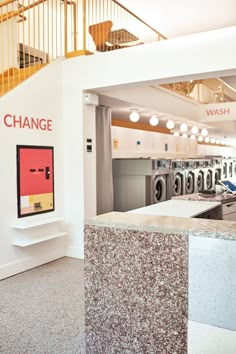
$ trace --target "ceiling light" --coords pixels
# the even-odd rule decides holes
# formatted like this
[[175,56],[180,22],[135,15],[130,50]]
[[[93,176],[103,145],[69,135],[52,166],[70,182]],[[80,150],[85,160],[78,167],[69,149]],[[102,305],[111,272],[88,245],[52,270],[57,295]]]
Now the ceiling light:
[[173,120],[171,119],[169,119],[166,124],[166,127],[169,129],[173,129],[175,126],[175,124]]
[[186,123],[182,123],[180,126],[180,130],[183,132],[186,132],[188,129],[188,127]]
[[193,133],[190,137],[190,139],[194,139],[192,140],[196,139],[196,137]]
[[179,132],[175,131],[173,135],[174,136],[179,136]]
[[192,134],[197,134],[199,130],[197,126],[193,126],[191,129]]
[[225,144],[223,139],[222,141],[221,139],[220,144],[223,145]]
[[140,117],[138,112],[136,111],[138,110],[132,110],[129,117],[132,122],[137,122],[138,121]]
[[208,135],[208,130],[205,128],[204,127],[201,131],[201,135],[205,137],[206,136]]
[[212,144],[215,144],[216,140],[215,138],[211,138],[210,141]]
[[156,115],[152,115],[149,121],[150,125],[155,126],[157,126],[159,122],[159,120]]
[[210,139],[209,137],[205,137],[205,140],[203,140],[207,143],[209,143]]
[[184,138],[188,138],[188,135],[185,133],[183,133],[182,136]]
[[216,139],[215,143],[218,144],[220,144],[220,140],[218,139]]
[[198,142],[202,142],[203,141],[203,137],[200,135],[198,138]]

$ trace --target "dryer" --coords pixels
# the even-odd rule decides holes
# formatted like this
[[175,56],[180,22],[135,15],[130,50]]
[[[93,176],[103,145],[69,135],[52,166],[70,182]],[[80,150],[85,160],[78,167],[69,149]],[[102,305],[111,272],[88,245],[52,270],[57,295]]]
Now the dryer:
[[185,189],[184,194],[191,194],[195,192],[195,187],[196,183],[195,178],[196,180],[195,167],[195,161],[191,159],[187,159],[183,161],[185,174]]
[[204,189],[204,168],[203,161],[202,159],[198,159],[194,161],[195,165],[195,193],[198,193],[203,191]]
[[170,182],[171,188],[171,196],[177,196],[185,194],[185,170],[184,161],[182,160],[172,160],[171,163],[171,184]]

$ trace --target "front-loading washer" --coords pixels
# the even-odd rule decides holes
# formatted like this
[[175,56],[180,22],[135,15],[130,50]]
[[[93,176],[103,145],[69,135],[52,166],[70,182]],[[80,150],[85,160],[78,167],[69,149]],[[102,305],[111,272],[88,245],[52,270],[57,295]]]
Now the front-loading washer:
[[209,191],[214,189],[214,174],[213,163],[211,159],[205,159],[207,160],[203,160],[204,174],[204,190],[205,190]]
[[233,178],[234,174],[234,171],[233,160],[234,159],[230,158],[228,160],[228,169],[227,178]]
[[222,176],[222,158],[220,157],[214,157],[212,158],[213,170],[213,185],[215,189],[215,185],[218,184],[218,181],[221,180]]
[[191,194],[195,192],[195,183],[196,185],[195,178],[196,178],[195,173],[195,167],[194,160],[190,159],[187,159],[183,161],[185,174],[185,187],[184,194]]
[[151,204],[158,203],[170,199],[170,180],[171,168],[170,170],[171,161],[168,159],[159,159],[155,160],[154,168],[151,185],[152,183],[151,194]]
[[233,178],[236,178],[236,159],[233,159]]
[[185,194],[185,168],[183,160],[172,160],[171,163],[171,171],[172,169],[171,176],[171,184],[170,182],[171,188],[171,196],[177,196]]
[[224,158],[222,160],[222,179],[224,179],[228,178],[228,159]]
[[194,161],[195,165],[195,193],[199,193],[203,191],[204,189],[204,168],[203,161],[202,159],[198,159]]

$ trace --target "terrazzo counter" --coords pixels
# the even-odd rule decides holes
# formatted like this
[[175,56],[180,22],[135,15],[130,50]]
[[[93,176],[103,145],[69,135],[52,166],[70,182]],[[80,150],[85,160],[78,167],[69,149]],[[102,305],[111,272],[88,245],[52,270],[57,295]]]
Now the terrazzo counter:
[[183,354],[187,353],[187,319],[220,327],[236,330],[236,222],[230,222],[198,219],[113,212],[85,220],[85,329],[86,353],[102,353],[106,354],[119,353],[140,353]]
[[222,204],[236,202],[236,195],[234,195],[231,193],[221,193],[211,194],[194,193],[192,194],[188,194],[177,196],[172,197],[171,199],[178,200],[200,201],[216,202],[220,202]]

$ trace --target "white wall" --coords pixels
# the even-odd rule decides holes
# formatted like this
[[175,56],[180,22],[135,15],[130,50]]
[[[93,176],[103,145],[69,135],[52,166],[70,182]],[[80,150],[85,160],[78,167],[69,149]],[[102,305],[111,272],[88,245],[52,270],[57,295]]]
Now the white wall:
[[[203,76],[212,75],[219,71],[225,75],[236,71],[236,50],[235,46],[236,36],[236,27],[232,30],[226,29],[208,34],[206,39],[203,34],[184,37],[143,46],[139,46],[125,50],[75,58],[52,64],[36,74],[13,91],[1,99],[0,113],[1,119],[0,125],[1,143],[2,148],[0,152],[1,169],[2,201],[0,208],[1,245],[0,250],[0,272],[1,278],[65,255],[83,258],[83,237],[84,215],[92,215],[96,209],[96,156],[95,152],[89,155],[85,153],[85,139],[90,131],[91,136],[95,137],[95,108],[86,108],[83,102],[83,90],[93,89],[99,92],[107,87],[117,89],[127,85],[165,82],[183,77]],[[69,232],[69,246],[65,252],[63,239],[48,241],[36,246],[31,246],[23,250],[11,245],[12,226],[17,220],[16,187],[16,144],[51,145],[55,146],[55,176],[56,208],[55,212],[34,216],[27,220],[40,220],[55,215],[64,216],[65,220],[64,228]],[[2,118],[6,113],[50,117],[53,121],[53,132],[43,132],[5,128]]]
[[[114,149],[114,144],[113,144],[113,158],[132,157],[153,157],[184,158],[197,156],[197,144],[196,140],[188,139],[180,137],[175,137],[169,134],[163,134],[155,132],[145,131],[134,129],[112,126],[112,139],[114,143],[114,139],[114,138],[118,139],[118,149]],[[141,145],[137,146],[137,141],[140,141]]]
[[[41,70],[31,78],[6,95],[0,98],[1,102],[0,107],[0,125],[1,147],[0,154],[1,168],[0,179],[1,183],[0,226],[1,233],[0,238],[0,279],[49,261],[64,256],[65,252],[65,243],[63,238],[48,241],[35,245],[23,248],[11,245],[11,238],[14,231],[12,227],[14,223],[27,222],[27,223],[52,217],[53,216],[63,216],[63,143],[61,107],[62,96],[61,93],[61,86],[60,63],[55,63]],[[17,219],[16,146],[17,144],[54,146],[55,204],[55,211],[48,213],[25,217],[21,219]],[[3,119],[6,113],[30,117],[52,119],[52,131],[43,131],[5,127]],[[32,237],[36,231],[32,229]],[[48,230],[52,230],[49,225]],[[47,225],[45,231],[47,232]]]

